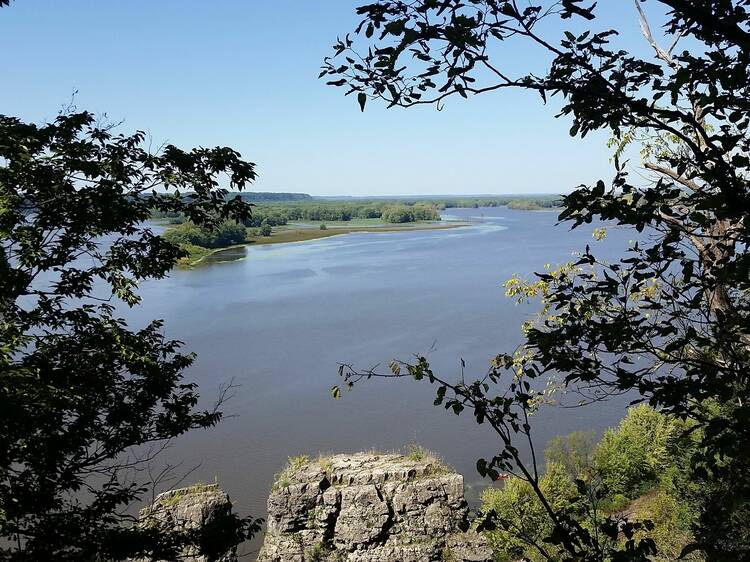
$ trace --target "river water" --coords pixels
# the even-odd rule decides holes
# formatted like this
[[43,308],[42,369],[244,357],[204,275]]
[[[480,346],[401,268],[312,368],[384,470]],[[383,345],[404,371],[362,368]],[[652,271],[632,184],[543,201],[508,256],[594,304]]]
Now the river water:
[[[182,463],[178,470],[195,469],[186,480],[218,481],[231,496],[240,513],[264,517],[266,498],[274,477],[290,455],[371,450],[390,450],[417,443],[435,452],[465,476],[470,498],[484,485],[474,469],[476,458],[493,456],[498,443],[486,426],[476,426],[469,412],[458,417],[432,405],[434,390],[428,383],[410,380],[368,381],[334,401],[328,391],[338,381],[337,365],[346,361],[364,368],[380,364],[386,369],[390,358],[410,359],[416,353],[426,353],[436,372],[456,378],[463,357],[468,377],[485,374],[491,357],[512,350],[520,341],[520,324],[534,310],[506,298],[501,283],[515,273],[524,274],[570,260],[572,252],[597,243],[597,253],[615,255],[624,249],[631,232],[611,228],[605,242],[593,242],[591,225],[570,232],[566,225],[555,226],[557,213],[488,209],[450,209],[445,216],[475,221],[472,226],[450,230],[351,234],[309,242],[248,248],[244,260],[173,272],[167,279],[145,283],[142,290],[144,305],[127,313],[127,318],[136,326],[151,318],[165,318],[167,336],[184,341],[186,349],[197,352],[198,359],[185,378],[198,383],[207,404],[215,398],[222,383],[235,382],[234,396],[223,408],[228,417],[214,430],[194,432],[175,441],[162,459]],[[542,448],[549,437],[577,430],[600,430],[617,422],[625,413],[623,400],[581,409],[548,408],[533,419],[537,444]]]

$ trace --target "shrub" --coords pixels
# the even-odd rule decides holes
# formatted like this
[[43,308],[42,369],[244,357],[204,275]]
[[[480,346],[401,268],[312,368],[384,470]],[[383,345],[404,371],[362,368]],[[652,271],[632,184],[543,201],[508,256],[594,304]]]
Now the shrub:
[[[598,517],[625,515],[632,521],[651,520],[655,529],[649,533],[641,532],[638,538],[653,537],[660,554],[674,559],[691,539],[690,530],[697,513],[690,496],[696,485],[687,480],[684,466],[692,451],[691,438],[686,423],[663,414],[645,405],[630,408],[618,427],[608,430],[599,443],[594,445],[592,433],[577,432],[551,440],[545,452],[547,468],[538,485],[554,511],[577,521],[586,529],[594,528],[590,501],[592,497],[598,498]],[[487,489],[482,496],[482,511],[494,510],[496,529],[485,533],[498,561],[513,561],[525,558],[535,562],[542,559],[532,543],[542,544],[552,531],[552,525],[532,487],[527,481],[512,476],[503,489]],[[592,493],[581,495],[576,484],[576,478]],[[545,544],[544,548],[557,559],[553,546]]]
[[604,484],[610,494],[622,494],[630,498],[635,498],[656,484],[659,476],[671,463],[672,457],[670,450],[671,443],[677,436],[678,427],[676,422],[644,404],[630,409],[617,428],[607,430],[594,452],[594,466],[597,473],[601,475]]
[[635,503],[634,518],[638,520],[651,520],[655,528],[647,534],[656,541],[659,556],[656,560],[674,560],[678,558],[683,548],[691,541],[690,524],[691,516],[688,506],[666,490],[660,487],[655,493],[650,493]]
[[550,440],[545,450],[545,459],[548,464],[556,464],[562,466],[573,479],[590,472],[592,466],[594,450],[596,446],[595,433],[591,431],[587,432],[577,431],[564,436],[557,436]]
[[[541,543],[552,531],[552,524],[536,494],[529,483],[519,478],[511,477],[502,489],[488,488],[482,495],[482,511],[486,513],[493,509],[496,515],[494,521],[496,529],[485,534],[498,562],[507,562],[519,560],[523,557],[534,562],[545,560],[533,547],[532,543]],[[563,465],[553,463],[548,466],[546,474],[540,479],[539,485],[553,509],[559,512],[579,513],[577,487]]]
[[268,237],[271,236],[272,232],[272,228],[270,224],[266,221],[264,221],[260,226],[259,230],[258,231],[260,235],[264,237]]

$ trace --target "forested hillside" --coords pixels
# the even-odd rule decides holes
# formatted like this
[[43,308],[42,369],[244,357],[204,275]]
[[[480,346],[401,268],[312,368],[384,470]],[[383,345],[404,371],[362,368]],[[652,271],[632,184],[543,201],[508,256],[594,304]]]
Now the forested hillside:
[[244,201],[255,202],[266,202],[289,201],[305,201],[314,199],[311,195],[304,193],[272,192],[246,192],[238,193],[237,192],[228,194],[228,197],[239,195]]

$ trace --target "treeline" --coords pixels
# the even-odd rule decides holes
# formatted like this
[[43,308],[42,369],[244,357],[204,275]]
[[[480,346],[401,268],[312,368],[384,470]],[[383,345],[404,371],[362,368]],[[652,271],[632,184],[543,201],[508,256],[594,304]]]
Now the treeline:
[[541,205],[539,201],[530,199],[515,199],[507,202],[507,207],[511,209],[522,210],[539,210],[543,208],[551,208],[557,206],[557,205],[550,204],[549,206],[542,204]]
[[248,226],[260,226],[265,219],[272,227],[295,221],[344,221],[379,218],[388,223],[405,223],[426,220],[440,220],[440,211],[451,208],[470,208],[507,206],[511,208],[529,210],[559,207],[561,201],[559,196],[553,195],[528,197],[466,198],[380,200],[315,200],[300,202],[287,202],[274,205],[259,205],[253,211],[253,217]]
[[492,198],[449,198],[429,201],[440,209],[457,208],[469,208],[492,207],[508,206],[510,208],[528,210],[560,207],[562,198],[558,195],[537,195],[535,196],[508,196]]
[[[538,209],[560,207],[562,198],[558,195],[534,195],[528,196],[514,195],[491,197],[410,197],[391,199],[383,198],[369,199],[349,198],[345,199],[325,198],[317,198],[305,193],[243,192],[231,192],[226,195],[228,199],[239,196],[245,201],[257,203],[273,203],[274,208],[287,208],[287,204],[295,208],[299,205],[304,209],[303,213],[312,213],[314,209],[324,209],[320,214],[323,218],[319,219],[302,216],[288,220],[351,220],[351,218],[379,218],[383,207],[406,206],[434,207],[439,210],[454,208],[470,208],[506,206],[519,209]],[[192,194],[188,193],[182,197],[189,199]],[[335,218],[336,216],[351,217],[347,218]],[[154,215],[160,217],[164,215]]]
[[[566,512],[585,528],[596,529],[594,518],[627,516],[629,520],[651,521],[655,528],[647,534],[655,539],[660,556],[654,560],[672,560],[678,558],[682,549],[691,541],[691,522],[695,519],[697,503],[704,492],[687,475],[688,461],[696,446],[698,436],[691,432],[688,422],[677,421],[658,412],[645,405],[632,408],[617,428],[609,429],[597,444],[590,433],[578,432],[552,440],[545,451],[546,470],[538,485],[557,512]],[[497,562],[508,562],[521,559],[537,562],[548,559],[540,553],[536,544],[552,550],[543,540],[554,531],[542,505],[528,481],[510,476],[502,489],[490,488],[482,496],[482,510],[486,513],[492,511],[502,524],[488,534]],[[616,540],[626,540],[620,534]]]
[[252,219],[248,222],[248,226],[258,227],[265,221],[272,226],[282,225],[295,221],[344,221],[379,218],[388,223],[405,223],[426,220],[440,220],[440,211],[451,208],[471,208],[508,206],[512,208],[528,210],[557,207],[560,203],[560,196],[550,196],[486,198],[408,199],[390,200],[315,200],[300,202],[287,202],[274,205],[260,205],[254,208]]
[[440,211],[434,204],[422,202],[414,203],[405,203],[390,201],[318,201],[314,201],[295,204],[291,203],[275,205],[259,205],[253,209],[252,216],[245,224],[250,227],[259,227],[265,222],[272,226],[284,225],[294,221],[341,221],[345,222],[357,219],[379,219],[387,223],[405,223],[426,220],[440,220]]
[[[385,198],[376,198],[372,199],[362,198],[318,198],[305,193],[242,192],[230,192],[228,198],[234,197],[238,195],[245,201],[258,202],[307,202],[324,205],[405,205],[410,206],[421,204],[436,207],[441,210],[448,208],[470,208],[508,206],[522,208],[551,208],[560,206],[561,198],[557,195],[513,195],[490,197],[481,196],[477,197],[408,197],[391,199]],[[358,217],[362,218],[374,218],[372,217]]]
[[[254,202],[266,202],[289,201],[301,201],[314,200],[311,195],[304,193],[287,193],[281,192],[277,193],[273,192],[240,192],[239,194],[243,200]],[[231,196],[237,195],[237,193],[232,193]]]
[[[305,194],[275,194],[247,194],[250,200],[270,202],[253,207],[252,217],[246,221],[246,226],[257,228],[265,224],[272,226],[280,226],[295,221],[328,222],[340,221],[345,222],[357,219],[379,219],[387,223],[407,223],[419,221],[433,221],[440,220],[440,211],[452,208],[470,208],[507,206],[511,208],[529,210],[557,207],[560,203],[560,196],[508,197],[486,198],[404,199],[391,200],[387,199],[325,200],[314,199]],[[184,218],[175,214],[155,213],[152,218],[168,219],[173,224],[184,223]],[[276,200],[270,196],[280,196]],[[299,200],[293,199],[299,195]]]

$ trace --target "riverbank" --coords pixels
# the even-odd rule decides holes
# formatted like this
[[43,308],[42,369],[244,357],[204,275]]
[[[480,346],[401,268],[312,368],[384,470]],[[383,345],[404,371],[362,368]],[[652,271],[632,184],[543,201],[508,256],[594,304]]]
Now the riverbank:
[[291,224],[281,227],[276,227],[269,236],[249,236],[244,243],[218,248],[207,248],[191,245],[184,246],[191,254],[180,261],[179,266],[185,268],[191,268],[203,264],[210,258],[223,253],[230,254],[238,249],[250,246],[255,246],[304,242],[346,234],[368,232],[407,232],[423,230],[445,230],[469,226],[469,222],[449,222],[427,221],[399,224],[391,224],[381,223],[376,225],[374,221],[367,225],[363,225],[364,221],[360,221],[358,226],[344,226],[341,222],[333,223],[325,223],[326,229],[320,229],[320,224],[308,223]]

